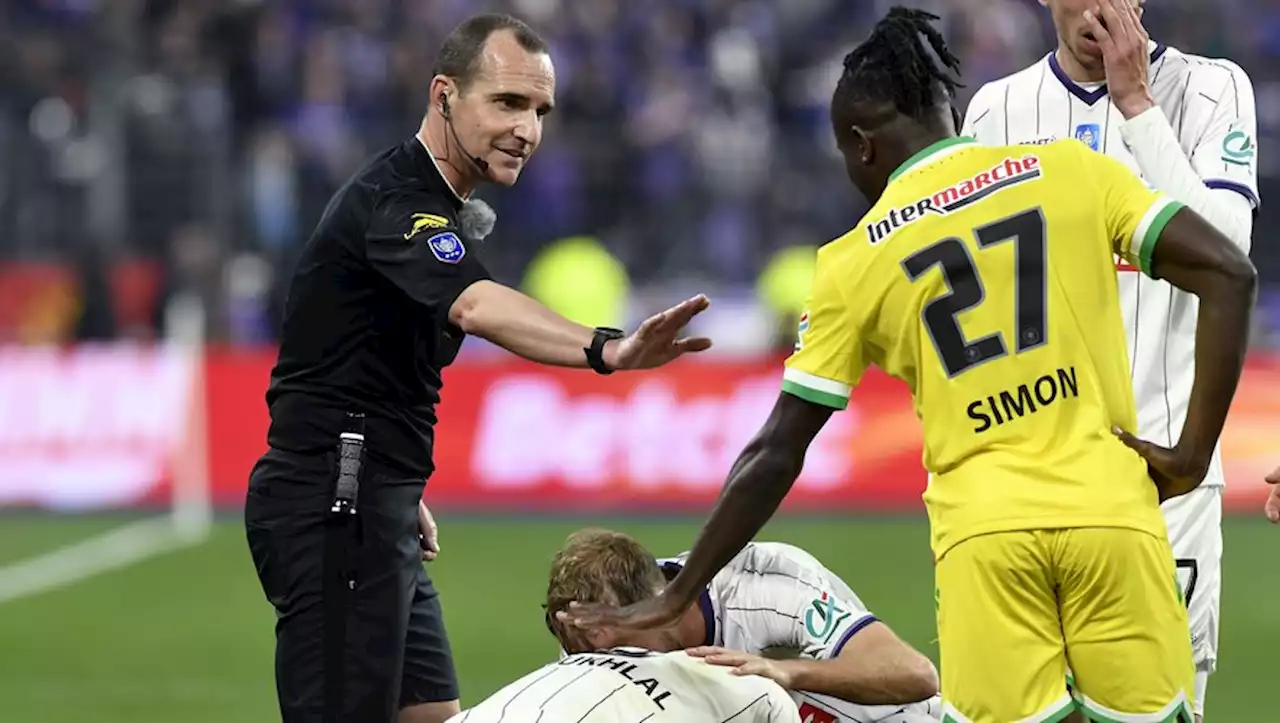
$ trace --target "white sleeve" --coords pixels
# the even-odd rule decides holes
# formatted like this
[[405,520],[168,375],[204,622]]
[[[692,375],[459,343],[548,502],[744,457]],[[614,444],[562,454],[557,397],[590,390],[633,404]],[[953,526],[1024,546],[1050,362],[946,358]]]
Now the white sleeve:
[[1121,134],[1147,180],[1157,189],[1185,204],[1225,234],[1247,253],[1251,246],[1253,213],[1258,204],[1255,137],[1256,127],[1252,89],[1246,76],[1240,81],[1233,72],[1232,81],[1221,94],[1200,141],[1188,158],[1162,109],[1156,106],[1121,125]]
[[1219,96],[1209,124],[1202,134],[1191,156],[1191,162],[1197,173],[1208,187],[1235,191],[1247,199],[1255,210],[1260,204],[1258,185],[1257,160],[1258,125],[1254,90],[1248,75],[1234,63],[1219,61],[1229,72],[1229,78]]
[[777,649],[787,649],[805,657],[821,659],[835,658],[851,637],[876,619],[849,587],[808,553],[792,546],[779,543],[756,543],[752,554],[741,559],[740,580],[731,599],[722,601],[725,624],[737,627],[748,652],[757,653]]

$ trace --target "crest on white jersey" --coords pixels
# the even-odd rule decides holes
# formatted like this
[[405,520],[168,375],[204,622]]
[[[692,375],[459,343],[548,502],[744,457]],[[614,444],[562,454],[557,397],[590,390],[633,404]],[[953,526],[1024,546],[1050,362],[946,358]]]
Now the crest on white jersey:
[[1073,134],[1075,138],[1083,143],[1095,152],[1100,150],[1101,138],[1101,130],[1099,124],[1095,123],[1084,123],[1076,126]]

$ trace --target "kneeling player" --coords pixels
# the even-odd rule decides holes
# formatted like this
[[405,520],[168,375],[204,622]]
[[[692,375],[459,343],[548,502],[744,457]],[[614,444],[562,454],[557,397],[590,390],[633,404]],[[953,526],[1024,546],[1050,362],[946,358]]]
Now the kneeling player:
[[879,723],[895,720],[935,720],[940,714],[937,673],[931,661],[908,645],[868,611],[850,587],[806,551],[782,543],[753,543],[734,558],[717,576],[674,628],[658,631],[626,632],[567,628],[555,618],[572,600],[629,603],[655,594],[683,567],[684,555],[659,561],[637,541],[624,533],[589,528],[572,534],[552,562],[547,601],[547,624],[566,651],[580,652],[627,644],[668,651],[685,648],[715,664],[767,676],[793,692],[803,718],[814,722]]
[[453,717],[448,723],[716,723],[731,720],[735,723],[801,723],[796,704],[778,684],[760,676],[735,676],[726,668],[715,666],[681,652],[658,653],[638,648],[617,648],[607,651],[571,655],[543,667],[510,684],[476,706]]

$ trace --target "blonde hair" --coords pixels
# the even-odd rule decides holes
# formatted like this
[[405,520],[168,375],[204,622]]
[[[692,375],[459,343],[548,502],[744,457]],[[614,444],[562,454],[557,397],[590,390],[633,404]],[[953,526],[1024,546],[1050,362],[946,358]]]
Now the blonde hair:
[[572,634],[555,616],[557,612],[567,610],[570,602],[605,603],[624,606],[650,598],[666,583],[655,557],[635,539],[623,533],[599,528],[587,528],[571,534],[554,557],[550,570],[545,607],[546,626],[569,652],[575,652],[574,648],[584,649],[577,634]]

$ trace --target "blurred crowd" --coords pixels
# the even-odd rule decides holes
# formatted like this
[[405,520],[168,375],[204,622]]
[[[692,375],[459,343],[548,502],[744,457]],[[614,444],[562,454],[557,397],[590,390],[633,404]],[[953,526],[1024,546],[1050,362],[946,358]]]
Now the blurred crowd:
[[[164,329],[166,300],[180,294],[202,300],[213,338],[247,344],[271,341],[291,262],[333,190],[371,153],[414,132],[424,111],[433,55],[443,35],[466,15],[482,9],[512,12],[532,24],[554,47],[559,107],[548,121],[544,143],[516,188],[481,192],[500,214],[485,255],[498,278],[515,284],[538,251],[555,239],[584,233],[596,237],[626,266],[633,288],[751,289],[766,259],[785,246],[820,243],[846,230],[866,208],[835,162],[826,108],[843,56],[891,2],[836,0],[113,0],[24,0],[0,6],[0,265],[0,288],[32,270],[63,263],[72,293],[51,296],[76,322],[59,327],[81,338],[151,335]],[[1264,206],[1254,255],[1267,278],[1280,283],[1277,251],[1263,242],[1266,228],[1280,230],[1280,215],[1265,206],[1280,173],[1280,6],[1269,0],[1152,0],[1145,18],[1153,37],[1191,52],[1233,58],[1254,78],[1260,114]],[[1046,12],[1032,0],[921,0],[946,18],[946,34],[965,66],[966,98],[983,82],[1035,61],[1053,45]]]

